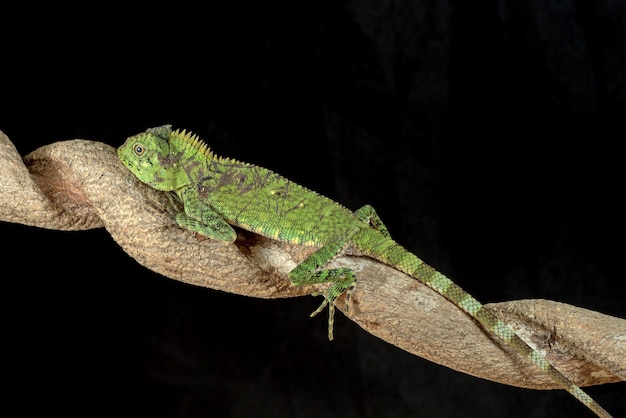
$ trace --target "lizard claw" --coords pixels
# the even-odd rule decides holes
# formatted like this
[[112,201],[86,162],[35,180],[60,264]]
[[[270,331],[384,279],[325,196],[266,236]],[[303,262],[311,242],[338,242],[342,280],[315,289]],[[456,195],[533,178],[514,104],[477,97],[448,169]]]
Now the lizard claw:
[[[320,306],[313,312],[310,315],[310,317],[314,317],[324,309],[327,304],[328,306],[328,301],[329,300],[325,299],[324,300]],[[314,294],[314,296],[318,296],[320,294]]]
[[329,309],[328,332],[328,337],[331,342],[334,338],[333,334],[334,322],[334,304],[329,302],[329,300],[325,297],[323,302],[321,304],[315,311],[310,314],[310,317],[313,317],[319,313],[328,305]]

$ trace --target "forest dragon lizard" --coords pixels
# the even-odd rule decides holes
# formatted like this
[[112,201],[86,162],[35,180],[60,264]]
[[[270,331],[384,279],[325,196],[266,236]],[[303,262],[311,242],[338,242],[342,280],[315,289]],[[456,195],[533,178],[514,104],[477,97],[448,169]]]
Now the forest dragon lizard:
[[172,131],[169,124],[151,129],[129,138],[118,150],[119,159],[141,181],[158,190],[175,192],[183,203],[184,211],[176,214],[176,222],[181,227],[218,241],[233,242],[237,236],[233,225],[276,240],[318,248],[288,274],[292,285],[331,283],[330,287],[323,293],[324,301],[311,317],[329,306],[329,338],[333,339],[334,300],[355,285],[355,273],[347,268],[322,269],[334,258],[348,247],[360,254],[370,257],[403,272],[438,292],[520,353],[600,417],[610,416],[597,402],[549,363],[545,357],[526,343],[508,326],[460,287],[394,241],[372,207],[367,205],[354,212],[331,200],[262,167],[215,155],[204,142],[194,135],[185,131]]

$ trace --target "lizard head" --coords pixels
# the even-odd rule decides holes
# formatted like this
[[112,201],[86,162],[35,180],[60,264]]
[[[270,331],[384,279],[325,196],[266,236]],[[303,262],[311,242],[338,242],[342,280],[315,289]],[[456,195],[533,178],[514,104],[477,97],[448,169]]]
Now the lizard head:
[[172,132],[170,125],[164,125],[130,137],[116,150],[121,161],[138,179],[156,189],[164,191],[170,191],[178,189],[188,183],[189,179],[179,163],[182,155],[170,141],[171,137],[178,132]]

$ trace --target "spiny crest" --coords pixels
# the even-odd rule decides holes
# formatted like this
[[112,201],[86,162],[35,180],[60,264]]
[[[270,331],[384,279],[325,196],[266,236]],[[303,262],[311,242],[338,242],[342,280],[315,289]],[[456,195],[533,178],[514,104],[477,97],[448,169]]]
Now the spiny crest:
[[190,149],[204,156],[208,159],[214,159],[220,163],[229,164],[243,164],[247,166],[250,164],[246,163],[243,163],[235,159],[215,155],[204,141],[195,134],[186,131],[185,129],[181,130],[177,129],[171,133],[172,137],[182,142],[181,143],[182,149]]
[[182,149],[190,149],[204,156],[209,159],[213,159],[214,155],[207,144],[195,134],[188,132],[184,129],[181,131],[177,129],[171,133],[172,138],[174,138],[180,141]]

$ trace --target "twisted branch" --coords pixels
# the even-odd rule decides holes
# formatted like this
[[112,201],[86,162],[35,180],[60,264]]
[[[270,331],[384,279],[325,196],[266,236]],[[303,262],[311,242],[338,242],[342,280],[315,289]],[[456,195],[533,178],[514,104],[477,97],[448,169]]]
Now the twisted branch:
[[[286,274],[308,255],[313,249],[278,242],[240,230],[236,244],[225,244],[208,240],[200,240],[192,233],[176,227],[172,214],[181,208],[171,195],[153,190],[141,183],[119,162],[114,148],[99,142],[76,140],[54,143],[38,149],[22,159],[8,138],[0,131],[0,220],[60,230],[79,230],[104,227],[126,252],[144,266],[172,279],[210,288],[261,298],[278,298],[305,295],[321,289],[317,286],[292,287]],[[487,332],[450,302],[417,281],[387,266],[363,257],[341,256],[332,265],[352,267],[358,274],[357,286],[349,295],[338,300],[337,307],[365,330],[411,353],[468,374],[510,385],[538,389],[555,388],[554,383],[535,366]],[[526,300],[487,305],[491,309],[578,385],[587,386],[626,380],[626,320],[547,300]]]

